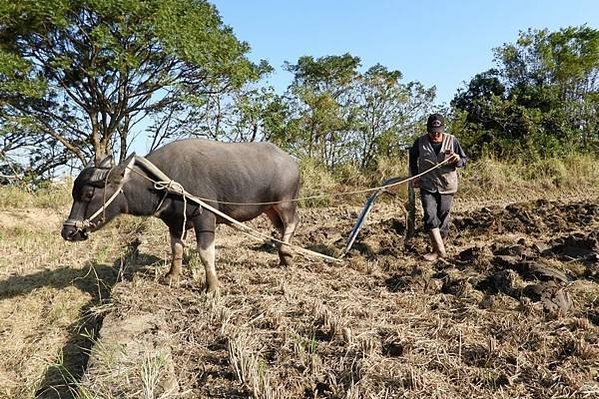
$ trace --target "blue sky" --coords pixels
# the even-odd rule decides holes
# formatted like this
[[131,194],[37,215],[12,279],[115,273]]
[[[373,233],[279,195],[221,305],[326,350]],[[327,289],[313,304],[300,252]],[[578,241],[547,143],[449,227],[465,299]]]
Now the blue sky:
[[239,39],[248,42],[253,49],[249,57],[255,60],[266,59],[277,71],[267,79],[281,94],[292,80],[291,74],[282,70],[284,61],[295,63],[300,56],[309,55],[317,57],[350,53],[361,58],[364,70],[378,62],[391,69],[400,69],[406,81],[417,80],[428,86],[437,86],[437,103],[449,102],[458,88],[475,74],[493,67],[493,48],[516,40],[519,31],[531,28],[548,28],[553,31],[563,27],[586,24],[597,29],[599,23],[599,0],[526,1],[506,0],[453,1],[331,0],[299,0],[293,1],[277,0],[210,0],[218,8],[224,23],[232,28]]

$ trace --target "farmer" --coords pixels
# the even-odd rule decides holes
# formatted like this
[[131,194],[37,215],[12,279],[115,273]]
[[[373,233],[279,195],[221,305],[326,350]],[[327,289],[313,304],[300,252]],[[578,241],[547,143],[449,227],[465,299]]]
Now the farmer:
[[444,132],[444,119],[442,115],[436,113],[429,116],[427,122],[427,134],[421,136],[414,143],[409,152],[409,160],[410,172],[412,176],[424,172],[447,159],[448,163],[412,181],[413,187],[420,188],[420,193],[424,214],[424,228],[428,232],[432,246],[432,252],[424,255],[425,260],[430,261],[446,256],[445,245],[449,230],[450,212],[454,194],[458,191],[458,177],[456,169],[466,166],[466,157],[456,137]]

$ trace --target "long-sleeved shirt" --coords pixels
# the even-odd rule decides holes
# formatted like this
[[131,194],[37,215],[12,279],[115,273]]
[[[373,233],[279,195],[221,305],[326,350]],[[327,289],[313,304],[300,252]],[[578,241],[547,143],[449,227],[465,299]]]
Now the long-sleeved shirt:
[[[412,146],[409,151],[409,166],[411,175],[413,176],[418,174],[418,161],[419,153],[418,138]],[[455,138],[453,142],[453,152],[457,154],[461,159],[454,165],[458,168],[464,167],[467,162],[467,158],[457,138]],[[437,156],[441,150],[442,142],[437,143],[430,141],[431,144]]]

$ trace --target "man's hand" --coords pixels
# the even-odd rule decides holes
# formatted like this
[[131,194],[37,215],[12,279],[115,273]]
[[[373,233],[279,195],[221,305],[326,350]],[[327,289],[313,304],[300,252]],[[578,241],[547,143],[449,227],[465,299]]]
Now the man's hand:
[[414,189],[415,188],[420,188],[420,182],[419,178],[416,178],[411,181],[411,184]]
[[446,155],[446,159],[448,159],[448,163],[449,165],[453,165],[457,164],[460,160],[461,159],[459,155],[450,150],[447,150]]

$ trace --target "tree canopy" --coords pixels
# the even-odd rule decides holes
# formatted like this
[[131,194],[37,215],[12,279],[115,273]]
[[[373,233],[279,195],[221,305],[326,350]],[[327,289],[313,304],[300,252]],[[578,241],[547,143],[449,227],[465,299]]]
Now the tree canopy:
[[42,0],[0,0],[0,118],[4,152],[18,148],[30,154],[31,165],[38,171],[46,171],[73,158],[85,162],[91,158],[99,158],[111,151],[119,151],[122,160],[127,151],[133,126],[148,118],[159,121],[184,108],[190,98],[239,88],[245,83],[256,79],[271,67],[265,62],[255,66],[246,56],[250,46],[235,37],[231,29],[223,25],[216,8],[205,0]]
[[287,98],[290,105],[290,120],[284,133],[286,143],[297,155],[315,158],[330,167],[352,161],[363,168],[372,167],[380,155],[391,156],[403,150],[408,141],[416,132],[418,125],[431,109],[435,94],[435,88],[426,88],[418,82],[403,83],[401,71],[391,70],[378,64],[364,72],[360,71],[361,62],[359,58],[350,54],[314,58],[310,56],[300,57],[296,64],[287,63],[286,69],[294,74],[294,78],[288,90]]
[[599,106],[599,30],[585,26],[565,28],[555,32],[545,30],[530,30],[520,33],[517,42],[505,44],[495,49],[496,68],[476,75],[464,89],[459,90],[451,103],[456,111],[465,113],[463,130],[475,152],[480,153],[486,150],[501,154],[512,152],[522,152],[544,156],[558,155],[573,151],[597,151],[599,147],[599,127],[597,123]]
[[[248,59],[249,45],[237,39],[230,27],[224,26],[216,8],[205,0],[0,0],[0,175],[28,174],[49,177],[56,167],[74,163],[79,165],[111,153],[124,160],[136,133],[147,134],[150,150],[178,137],[200,136],[223,141],[271,141],[300,157],[330,168],[351,164],[364,170],[375,168],[380,159],[397,157],[423,129],[427,114],[440,108],[434,104],[436,89],[416,81],[405,82],[401,71],[378,64],[363,69],[360,57],[348,53],[318,57],[304,55],[282,67],[294,76],[286,91],[280,94],[260,79],[273,70],[266,61],[255,63]],[[530,29],[519,33],[517,40],[493,49],[495,67],[475,75],[466,85],[458,90],[449,107],[444,108],[451,132],[459,136],[470,157],[490,153],[499,156],[523,155],[539,157],[561,155],[575,151],[599,152],[599,31],[585,25],[555,31]],[[9,154],[18,155],[27,162],[11,163]]]

